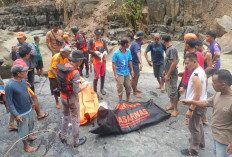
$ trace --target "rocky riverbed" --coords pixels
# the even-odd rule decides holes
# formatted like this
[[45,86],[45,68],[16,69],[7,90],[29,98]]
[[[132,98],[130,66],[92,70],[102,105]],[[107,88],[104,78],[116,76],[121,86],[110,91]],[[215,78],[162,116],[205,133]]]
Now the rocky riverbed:
[[[91,157],[119,157],[123,156],[128,157],[136,156],[161,157],[166,157],[168,156],[177,157],[181,156],[180,150],[188,147],[188,139],[190,135],[188,128],[184,123],[186,110],[187,111],[188,107],[179,104],[179,111],[180,113],[177,118],[171,118],[156,125],[151,125],[134,132],[122,135],[115,135],[104,137],[89,133],[92,128],[97,126],[96,119],[91,123],[80,127],[80,136],[87,136],[87,142],[82,146],[76,149],[71,146],[72,142],[71,127],[69,129],[68,145],[62,144],[56,134],[48,132],[37,134],[38,139],[30,144],[38,149],[31,154],[24,152],[22,142],[20,142],[9,152],[8,157],[17,157],[21,156],[28,157],[35,156],[33,157],[45,156],[49,157],[53,156],[66,157],[80,156]],[[34,122],[35,124],[34,131],[50,129],[59,132],[61,124],[62,114],[62,110],[56,109],[54,99],[50,94],[49,83],[49,79],[45,79],[39,83],[36,83],[36,94],[38,97],[41,107],[42,112],[49,111],[49,116],[43,120],[37,121],[35,111],[34,114]],[[156,104],[163,108],[169,104],[168,98],[166,94],[154,88],[158,85],[152,73],[152,68],[148,66],[144,59],[144,64],[145,66],[141,74],[138,87],[143,90],[142,99],[138,99],[132,96],[131,97],[131,101],[147,101],[152,98]],[[4,105],[0,105],[0,154],[3,155],[7,152],[17,139],[17,132],[9,132],[7,128],[10,115],[6,113]],[[117,95],[116,86],[111,66],[111,53],[108,57],[105,88],[107,93],[103,100],[106,101],[110,109],[114,109],[117,104],[118,99]],[[213,157],[213,147],[212,136],[210,126],[205,126],[206,150],[201,151],[200,157]],[[212,110],[211,108],[206,112],[210,122],[211,122]],[[209,85],[208,96],[211,96],[214,92],[210,83]],[[92,72],[87,80],[92,83],[93,78],[93,74]],[[182,59],[179,64],[179,71],[183,70]],[[179,44],[176,46],[181,50],[184,46]],[[182,58],[181,52],[179,57]]]

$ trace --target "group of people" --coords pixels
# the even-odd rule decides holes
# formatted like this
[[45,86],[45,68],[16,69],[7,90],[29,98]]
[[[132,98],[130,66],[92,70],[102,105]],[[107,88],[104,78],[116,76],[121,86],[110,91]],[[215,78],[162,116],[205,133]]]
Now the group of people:
[[[142,90],[137,88],[139,79],[143,66],[141,45],[148,43],[144,55],[149,66],[153,67],[154,75],[159,84],[158,88],[162,93],[166,92],[170,100],[170,105],[165,108],[166,111],[173,110],[170,116],[175,117],[179,114],[177,105],[181,95],[185,93],[185,98],[179,102],[185,105],[190,105],[186,114],[187,122],[191,136],[189,140],[190,144],[190,148],[181,151],[182,154],[188,156],[199,155],[200,149],[205,149],[204,133],[202,122],[207,122],[206,111],[206,107],[213,106],[212,128],[215,154],[219,157],[226,157],[232,153],[232,92],[230,87],[232,83],[232,78],[231,73],[227,70],[220,70],[220,45],[215,40],[216,34],[213,30],[207,33],[206,40],[210,45],[208,50],[204,50],[202,41],[199,40],[195,34],[190,33],[185,35],[185,49],[184,60],[185,68],[184,72],[179,72],[177,67],[179,62],[178,50],[173,45],[170,35],[165,35],[161,36],[158,32],[154,34],[154,41],[148,40],[144,41],[144,31],[139,31],[135,33],[134,39],[130,45],[130,38],[126,37],[121,39],[119,43],[120,47],[112,54],[112,67],[116,83],[119,102],[123,100],[123,87],[125,87],[126,95],[126,102],[130,101],[131,89],[135,98],[141,98]],[[50,84],[51,94],[54,95],[56,106],[59,110],[63,105],[63,113],[61,130],[59,137],[62,143],[67,143],[68,124],[72,122],[73,143],[74,147],[78,147],[86,142],[86,137],[79,138],[80,112],[78,93],[85,89],[89,83],[83,79],[83,69],[85,65],[86,78],[89,78],[89,61],[93,64],[94,70],[93,89],[97,94],[99,100],[103,99],[101,95],[107,95],[104,89],[106,66],[106,59],[108,52],[107,43],[102,37],[105,30],[101,27],[96,27],[94,32],[95,36],[87,42],[85,35],[76,25],[70,29],[74,36],[70,43],[69,34],[62,31],[58,22],[53,22],[52,30],[47,33],[46,38],[47,46],[51,52],[52,56],[48,72],[48,76]],[[40,113],[40,104],[35,94],[34,79],[35,74],[34,70],[36,67],[38,76],[43,77],[43,62],[39,47],[40,38],[35,35],[33,44],[26,42],[26,34],[19,31],[16,35],[18,41],[17,45],[12,47],[11,57],[14,62],[11,69],[12,77],[4,87],[2,81],[0,88],[0,95],[3,99],[7,111],[11,113],[8,129],[17,129],[20,138],[30,133],[33,129],[33,119],[32,110],[35,109],[38,120],[49,116],[48,112],[44,113]],[[213,85],[216,93],[212,98],[207,98],[207,79],[212,75]],[[32,152],[36,149],[28,145],[28,141],[37,140],[37,136],[29,136],[23,139],[24,149],[28,152]],[[100,79],[100,94],[97,89],[98,79]],[[151,61],[148,56],[147,52],[151,52]],[[181,81],[178,87],[178,77],[181,77]],[[16,118],[17,126],[13,123]],[[61,99],[62,106],[59,101],[59,96]]]
[[[208,120],[206,116],[206,107],[213,107],[212,130],[214,141],[214,152],[217,157],[226,157],[232,153],[232,92],[231,88],[232,82],[232,74],[227,70],[220,70],[220,54],[221,48],[217,41],[215,41],[216,37],[215,31],[209,31],[206,36],[206,40],[209,44],[209,48],[204,50],[202,41],[198,39],[196,35],[192,33],[189,33],[184,36],[185,40],[184,61],[185,68],[184,72],[178,72],[177,66],[179,62],[178,51],[173,44],[170,35],[163,35],[162,40],[159,33],[154,33],[154,41],[143,41],[144,37],[144,33],[141,31],[137,31],[134,37],[134,40],[130,47],[130,41],[127,37],[120,41],[120,48],[113,53],[112,62],[112,66],[117,86],[119,101],[122,100],[123,85],[125,87],[126,93],[126,101],[130,101],[130,92],[132,87],[134,97],[141,98],[139,94],[143,91],[137,89],[138,79],[143,66],[141,55],[141,44],[149,43],[144,53],[146,59],[149,66],[153,66],[154,75],[157,79],[159,86],[156,88],[161,90],[162,94],[166,91],[170,100],[170,105],[165,108],[166,111],[173,110],[171,114],[172,117],[176,117],[179,113],[177,105],[181,95],[185,93],[185,98],[179,102],[185,105],[189,105],[189,108],[186,113],[186,118],[190,119],[184,122],[190,127],[189,128],[191,135],[190,140],[189,138],[190,148],[181,150],[181,154],[187,156],[198,156],[200,152],[200,149],[205,149],[205,141],[204,136],[203,123],[207,124]],[[207,94],[208,78],[212,76],[213,87],[216,92],[213,97],[207,99]],[[151,61],[146,53],[151,52]],[[178,76],[182,78],[178,87]]]

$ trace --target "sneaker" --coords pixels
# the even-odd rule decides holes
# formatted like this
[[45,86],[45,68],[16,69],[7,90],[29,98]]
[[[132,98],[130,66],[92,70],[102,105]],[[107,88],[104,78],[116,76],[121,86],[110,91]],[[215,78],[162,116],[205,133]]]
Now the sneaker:
[[79,146],[84,144],[87,140],[87,137],[85,136],[79,139],[79,143],[78,144],[74,144],[75,149],[76,148],[79,147]]
[[199,146],[201,150],[205,150],[205,145],[201,144]]

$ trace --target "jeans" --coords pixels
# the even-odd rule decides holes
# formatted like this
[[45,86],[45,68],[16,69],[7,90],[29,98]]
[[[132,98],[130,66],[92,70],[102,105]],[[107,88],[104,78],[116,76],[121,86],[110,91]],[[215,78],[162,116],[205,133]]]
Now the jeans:
[[232,157],[232,155],[228,156],[226,151],[228,146],[220,143],[214,139],[214,153],[216,156],[217,157]]

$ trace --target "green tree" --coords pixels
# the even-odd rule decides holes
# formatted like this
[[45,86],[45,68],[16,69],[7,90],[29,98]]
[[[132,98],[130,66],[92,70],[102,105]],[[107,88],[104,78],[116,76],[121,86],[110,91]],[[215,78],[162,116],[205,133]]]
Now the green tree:
[[122,3],[121,12],[124,18],[126,23],[136,31],[140,29],[141,25],[142,17],[142,9],[143,5],[144,1],[143,3],[144,0],[122,0]]

